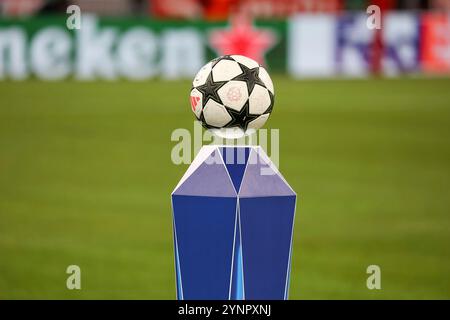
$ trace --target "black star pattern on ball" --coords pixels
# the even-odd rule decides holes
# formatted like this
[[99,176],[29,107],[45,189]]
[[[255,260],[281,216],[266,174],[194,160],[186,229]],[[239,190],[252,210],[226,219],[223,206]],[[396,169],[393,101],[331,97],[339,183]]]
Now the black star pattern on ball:
[[260,78],[258,74],[259,74],[259,67],[256,67],[251,69],[244,65],[240,63],[238,63],[242,71],[242,73],[230,80],[238,80],[243,81],[247,83],[248,91],[249,95],[252,93],[253,89],[256,84],[260,85],[265,88],[265,85]]
[[223,55],[225,56],[218,57],[212,60],[211,61],[211,68],[212,68],[219,62],[223,60],[225,60],[236,61],[229,55]]
[[195,88],[202,93],[203,99],[203,106],[205,106],[208,100],[212,99],[218,103],[222,103],[220,98],[218,94],[218,90],[225,84],[228,82],[226,81],[222,81],[214,82],[212,78],[212,71],[208,76],[206,83],[202,85]]
[[237,111],[234,109],[226,107],[228,112],[232,118],[232,120],[225,126],[229,128],[232,127],[238,127],[245,131],[246,129],[247,131],[248,124],[255,119],[259,117],[259,115],[253,115],[249,114],[249,105],[248,100],[245,105],[242,107],[241,111]]

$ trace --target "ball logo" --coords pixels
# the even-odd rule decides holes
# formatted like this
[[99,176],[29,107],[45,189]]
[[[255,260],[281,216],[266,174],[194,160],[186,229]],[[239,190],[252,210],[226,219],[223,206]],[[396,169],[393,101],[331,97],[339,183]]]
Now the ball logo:
[[230,100],[228,101],[239,101],[241,99],[242,95],[239,88],[237,87],[232,87],[228,90],[227,94],[227,98]]
[[200,97],[196,96],[191,96],[190,99],[192,110],[195,111],[199,101],[200,101]]

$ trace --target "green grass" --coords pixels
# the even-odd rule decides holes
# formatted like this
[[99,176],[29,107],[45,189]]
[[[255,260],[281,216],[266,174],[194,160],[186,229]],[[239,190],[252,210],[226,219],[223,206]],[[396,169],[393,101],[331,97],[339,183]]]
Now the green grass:
[[[188,103],[189,82],[49,83],[30,81],[21,83],[0,82],[0,298],[105,298],[174,299],[175,293],[171,221],[170,193],[187,167],[173,165],[169,155],[175,143],[170,141],[171,130],[180,127],[192,128],[193,119]],[[450,83],[450,79],[420,79],[333,81],[296,81],[276,76],[277,101],[268,128],[280,128],[280,169],[300,196],[296,216],[290,299],[328,298],[335,299],[410,299],[450,299]],[[66,290],[66,266],[78,264],[82,271],[82,291]],[[382,290],[369,291],[366,287],[366,267],[372,264],[380,265],[382,273]]]

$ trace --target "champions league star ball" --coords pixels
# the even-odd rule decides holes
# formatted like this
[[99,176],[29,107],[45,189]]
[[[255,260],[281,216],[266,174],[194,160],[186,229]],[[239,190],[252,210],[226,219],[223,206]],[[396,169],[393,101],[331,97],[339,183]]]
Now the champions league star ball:
[[216,135],[226,138],[238,138],[252,133],[263,126],[269,117],[274,104],[274,89],[272,81],[267,71],[255,61],[247,57],[238,55],[225,55],[211,61],[202,67],[194,79],[190,95],[191,107],[197,119],[202,122],[204,127],[213,131]]

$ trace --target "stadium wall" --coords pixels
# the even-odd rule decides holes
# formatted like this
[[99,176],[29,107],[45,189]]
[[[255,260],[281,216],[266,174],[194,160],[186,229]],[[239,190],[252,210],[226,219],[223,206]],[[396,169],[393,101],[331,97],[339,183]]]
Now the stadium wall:
[[242,20],[233,20],[229,23],[166,21],[130,18],[101,18],[93,16],[83,16],[80,30],[69,30],[66,26],[66,17],[39,17],[25,20],[15,19],[0,19],[0,79],[22,80],[34,77],[44,80],[59,80],[67,78],[74,78],[79,80],[116,79],[143,80],[158,77],[166,79],[192,78],[201,66],[217,55],[234,53],[247,55],[257,60],[276,73],[287,73],[297,78],[326,77],[365,77],[374,73],[375,39],[381,39],[379,50],[380,74],[387,76],[395,76],[405,74],[450,74],[450,15],[439,13],[401,13],[391,12],[383,16],[381,31],[371,30],[366,25],[367,15],[361,13],[325,14],[305,14],[294,16],[288,20],[251,22]]

